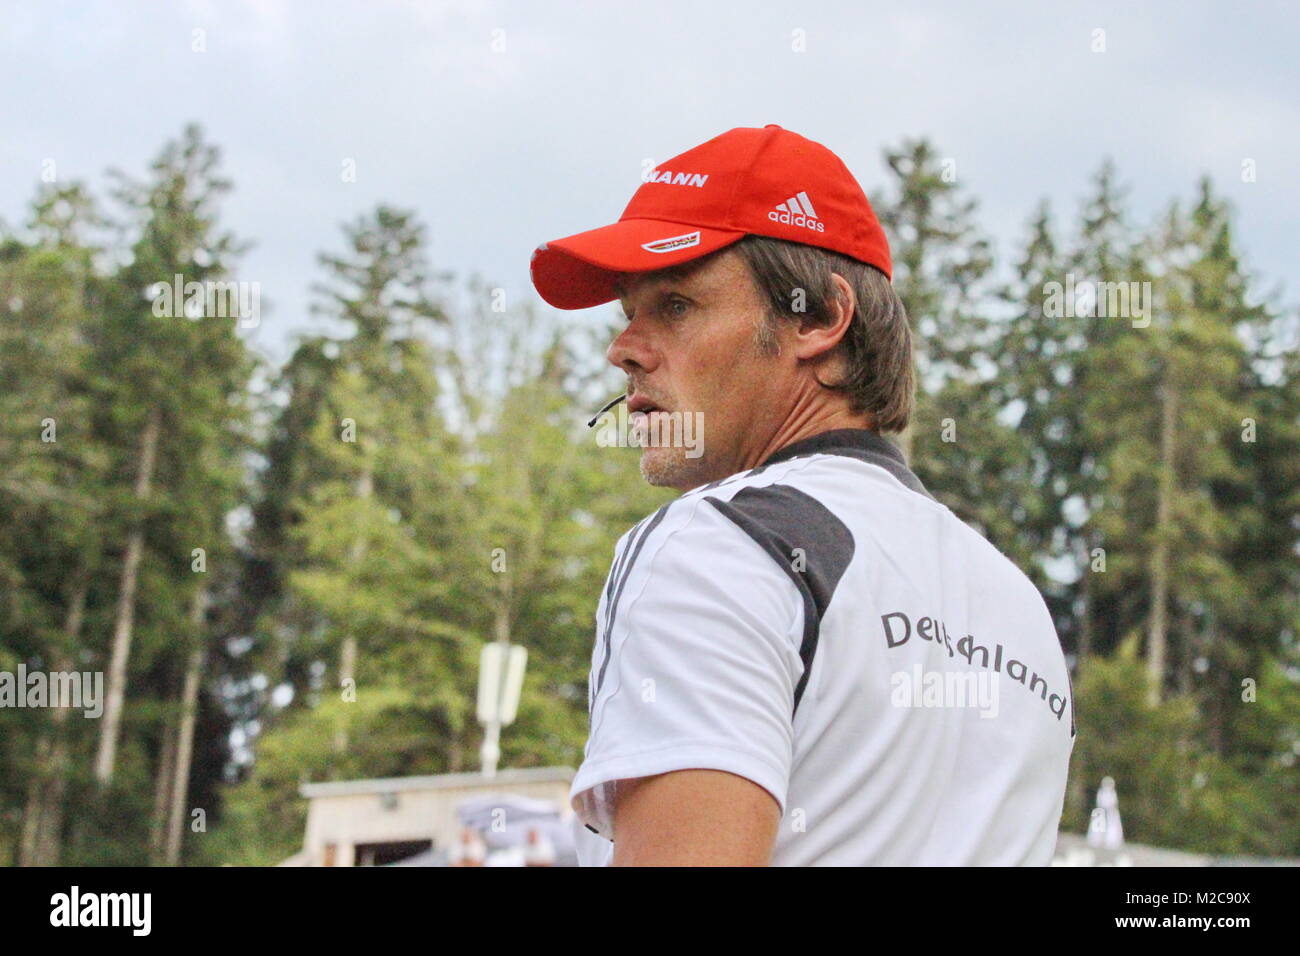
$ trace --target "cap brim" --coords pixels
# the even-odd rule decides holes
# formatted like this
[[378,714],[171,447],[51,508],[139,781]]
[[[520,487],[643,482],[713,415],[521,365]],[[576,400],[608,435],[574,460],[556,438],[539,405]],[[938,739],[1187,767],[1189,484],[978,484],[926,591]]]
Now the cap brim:
[[570,310],[593,307],[616,299],[618,294],[614,287],[620,273],[646,272],[681,264],[714,252],[742,238],[746,233],[650,219],[629,219],[543,244],[533,254],[531,265],[532,280],[541,297],[553,307]]

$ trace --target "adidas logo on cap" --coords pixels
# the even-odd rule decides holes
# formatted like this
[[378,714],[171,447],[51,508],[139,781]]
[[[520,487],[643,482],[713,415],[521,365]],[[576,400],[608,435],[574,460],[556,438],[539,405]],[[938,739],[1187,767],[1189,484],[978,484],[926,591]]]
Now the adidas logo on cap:
[[801,191],[784,202],[777,204],[773,210],[768,213],[768,218],[773,221],[803,227],[820,232],[825,232],[824,224],[818,218],[806,191]]

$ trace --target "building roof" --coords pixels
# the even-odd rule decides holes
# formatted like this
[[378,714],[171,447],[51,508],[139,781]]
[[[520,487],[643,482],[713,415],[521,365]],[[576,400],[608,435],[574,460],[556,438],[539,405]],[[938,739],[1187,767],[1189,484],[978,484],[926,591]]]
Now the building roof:
[[401,791],[446,789],[544,782],[570,782],[574,775],[574,769],[567,767],[536,767],[499,770],[492,778],[477,772],[310,783],[300,786],[300,795],[310,799],[328,797],[389,793]]

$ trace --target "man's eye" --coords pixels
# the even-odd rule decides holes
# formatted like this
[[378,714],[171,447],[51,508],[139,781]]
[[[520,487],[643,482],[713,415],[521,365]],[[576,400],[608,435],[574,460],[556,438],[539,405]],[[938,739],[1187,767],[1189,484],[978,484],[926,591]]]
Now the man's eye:
[[669,315],[681,317],[689,310],[689,303],[682,299],[675,298],[668,300],[666,307]]

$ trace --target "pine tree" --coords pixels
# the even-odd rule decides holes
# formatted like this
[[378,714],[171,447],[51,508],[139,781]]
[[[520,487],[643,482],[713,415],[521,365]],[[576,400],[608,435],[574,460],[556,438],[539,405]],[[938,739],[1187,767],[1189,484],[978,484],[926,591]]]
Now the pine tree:
[[1105,386],[1087,390],[1090,441],[1099,449],[1098,466],[1105,491],[1093,525],[1106,545],[1108,570],[1100,589],[1120,601],[1114,623],[1123,633],[1140,622],[1145,630],[1148,691],[1152,704],[1161,700],[1173,675],[1172,661],[1195,662],[1208,609],[1222,597],[1242,593],[1236,571],[1225,558],[1230,528],[1211,493],[1216,483],[1241,481],[1241,473],[1228,443],[1249,411],[1238,386],[1249,367],[1247,352],[1236,330],[1238,318],[1223,298],[1225,277],[1213,251],[1223,214],[1203,183],[1200,201],[1189,217],[1174,203],[1140,251],[1142,262],[1131,274],[1131,281],[1150,282],[1154,295],[1149,327],[1143,319],[1109,318],[1115,330],[1091,352],[1096,367],[1108,370]]
[[[30,243],[8,236],[0,249],[0,457],[7,463],[0,487],[0,577],[7,600],[0,607],[0,647],[14,651],[33,668],[68,672],[80,661],[90,582],[98,564],[97,521],[102,510],[96,493],[106,478],[106,451],[87,425],[93,397],[89,394],[89,343],[97,297],[95,232],[102,223],[93,200],[81,183],[47,188],[37,194],[28,228]],[[19,865],[53,865],[61,857],[64,804],[76,735],[65,707],[35,712],[33,735],[1,734],[16,750],[11,763],[24,768],[27,781],[17,856]]]
[[[231,315],[211,295],[170,302],[176,275],[182,283],[228,280],[233,261],[243,247],[216,225],[217,204],[231,185],[218,174],[219,152],[191,125],[178,141],[168,144],[154,163],[149,181],[137,183],[119,173],[115,195],[124,205],[135,237],[129,259],[108,282],[104,327],[97,349],[104,408],[98,427],[118,446],[125,487],[117,498],[116,523],[123,545],[107,679],[107,695],[95,765],[95,778],[104,786],[114,777],[140,606],[146,607],[156,626],[185,627],[198,585],[189,572],[189,550],[167,535],[189,520],[208,530],[202,539],[219,554],[225,509],[233,505],[238,480],[243,400],[251,366],[237,330],[241,316]],[[175,764],[161,768],[157,792],[165,795],[175,788],[164,781],[175,772]],[[176,588],[162,584],[168,576],[186,576],[187,586]],[[158,584],[142,602],[138,592],[150,580]],[[221,493],[196,496],[193,488],[211,492],[215,486]],[[176,515],[182,501],[194,509]],[[149,650],[152,655],[158,638],[151,636]]]
[[928,402],[953,377],[968,383],[977,372],[977,358],[988,345],[989,324],[977,307],[982,282],[992,266],[991,244],[973,224],[976,202],[964,195],[958,183],[955,161],[940,157],[931,143],[924,139],[904,141],[898,148],[885,151],[885,160],[895,177],[894,196],[872,198],[872,205],[891,240],[894,286],[904,304],[911,323],[918,373],[918,407],[913,426],[899,436],[899,443],[910,460],[917,428],[929,429],[932,438],[944,416]]

